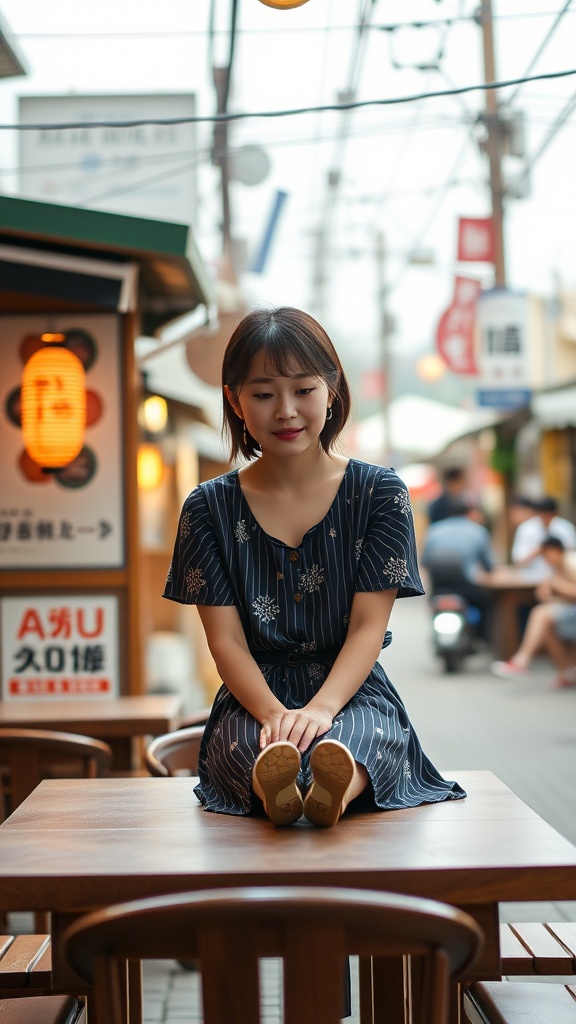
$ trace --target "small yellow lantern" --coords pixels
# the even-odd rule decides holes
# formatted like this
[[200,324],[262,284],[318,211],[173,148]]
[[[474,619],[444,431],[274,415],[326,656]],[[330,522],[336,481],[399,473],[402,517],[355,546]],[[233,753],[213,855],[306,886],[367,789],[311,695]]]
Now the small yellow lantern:
[[67,337],[61,334],[45,334],[40,337],[45,346],[36,351],[25,364],[22,380],[21,399],[21,420],[25,448],[32,459],[47,472],[62,468],[72,462],[82,449],[86,422],[86,406],[85,373],[80,359],[64,346]]
[[161,485],[163,477],[163,464],[162,455],[159,447],[152,443],[143,443],[138,447],[137,464],[137,473],[138,487],[143,490],[153,490]]

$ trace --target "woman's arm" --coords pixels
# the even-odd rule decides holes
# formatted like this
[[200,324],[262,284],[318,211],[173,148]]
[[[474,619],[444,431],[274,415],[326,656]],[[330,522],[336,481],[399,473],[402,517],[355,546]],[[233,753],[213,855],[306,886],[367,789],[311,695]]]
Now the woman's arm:
[[273,717],[281,716],[286,709],[270,690],[257,664],[249,651],[238,611],[235,606],[214,606],[196,605],[205,632],[208,645],[220,677],[226,686],[247,711],[262,724]]
[[302,752],[306,750],[314,739],[330,729],[334,718],[366,680],[379,656],[397,591],[388,590],[373,592],[357,592],[353,599],[347,636],[340,652],[328,676],[318,692],[304,708],[292,711],[284,711],[280,719],[272,721],[270,731],[265,724],[263,731],[267,742],[283,739],[291,740]]

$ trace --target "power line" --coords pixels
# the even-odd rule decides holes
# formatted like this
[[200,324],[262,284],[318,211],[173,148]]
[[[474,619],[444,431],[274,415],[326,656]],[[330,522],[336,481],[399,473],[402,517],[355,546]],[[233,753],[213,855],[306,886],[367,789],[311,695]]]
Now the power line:
[[[12,32],[12,38],[19,40],[26,40],[85,39],[91,41],[100,38],[108,40],[116,38],[121,39],[131,38],[138,39],[147,38],[154,40],[159,38],[190,37],[206,37],[207,33],[205,29],[169,29],[167,30],[139,31],[100,31],[82,32],[78,31],[62,32]],[[460,23],[479,23],[479,14],[459,15],[448,18],[419,19],[414,21],[398,22],[381,25],[375,23],[369,26],[372,31],[391,32],[406,28],[423,28],[448,26]],[[324,25],[287,26],[277,29],[252,27],[239,29],[239,33],[246,36],[255,35],[274,35],[323,33],[325,29]],[[560,12],[556,10],[542,10],[540,11],[521,11],[512,13],[494,14],[491,20],[498,22],[549,17]],[[342,32],[357,31],[357,24],[331,26],[331,31]],[[214,35],[226,34],[226,29],[215,29]]]
[[87,121],[54,123],[0,124],[0,130],[27,131],[33,130],[38,131],[102,128],[133,128],[147,125],[164,126],[195,123],[234,122],[261,118],[270,119],[314,113],[331,112],[341,112],[358,109],[398,105],[429,99],[461,95],[477,91],[497,90],[534,81],[552,80],[576,75],[576,68],[512,79],[426,92],[404,96],[367,100],[353,100],[330,104],[324,104],[270,111],[242,112],[171,118],[145,118],[122,121]]
[[[532,58],[525,72],[528,76],[535,66],[561,21],[571,5],[572,0],[566,0],[563,8],[557,15],[555,20],[549,29]],[[518,86],[511,96],[507,99],[509,104],[513,102],[521,86]]]

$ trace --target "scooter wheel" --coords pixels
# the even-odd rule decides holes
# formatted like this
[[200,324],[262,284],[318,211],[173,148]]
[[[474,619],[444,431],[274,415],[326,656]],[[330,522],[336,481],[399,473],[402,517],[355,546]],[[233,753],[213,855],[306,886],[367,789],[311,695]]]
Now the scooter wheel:
[[455,673],[459,671],[461,664],[461,657],[457,652],[452,651],[443,653],[443,655],[446,673]]

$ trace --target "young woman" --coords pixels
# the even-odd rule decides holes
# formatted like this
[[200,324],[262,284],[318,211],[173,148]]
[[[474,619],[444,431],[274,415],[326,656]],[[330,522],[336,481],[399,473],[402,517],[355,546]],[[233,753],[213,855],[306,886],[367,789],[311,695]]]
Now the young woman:
[[346,458],[337,451],[337,441],[350,412],[350,392],[340,361],[326,332],[310,315],[291,307],[251,311],[236,328],[225,351],[222,380],[225,422],[230,435],[232,461],[241,453],[248,464],[196,488],[184,503],[164,597],[197,606],[222,683],[214,702],[201,749],[197,795],[207,810],[242,815],[264,811],[275,825],[289,825],[303,816],[317,826],[334,826],[349,803],[360,798],[363,806],[381,811],[466,796],[458,784],[443,779],[422,751],[403,704],[378,659],[391,640],[387,627],[395,598],[423,594],[415,553],[411,506],[407,489],[393,470]]

